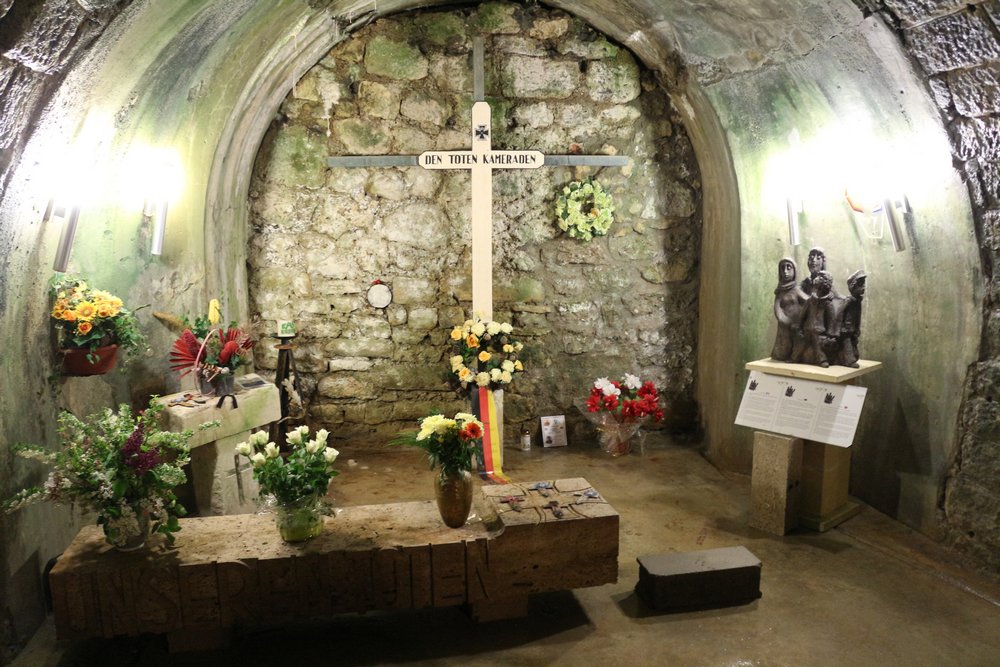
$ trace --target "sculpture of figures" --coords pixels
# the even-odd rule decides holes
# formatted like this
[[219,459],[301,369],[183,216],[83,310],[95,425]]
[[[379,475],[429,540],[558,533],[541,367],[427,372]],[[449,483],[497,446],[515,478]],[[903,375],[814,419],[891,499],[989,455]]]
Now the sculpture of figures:
[[771,355],[771,360],[789,362],[800,353],[802,337],[799,327],[805,302],[807,298],[796,283],[796,266],[792,258],[782,258],[778,264],[778,284],[774,292],[774,314],[778,323],[776,336]]
[[811,274],[801,281],[801,289],[807,296],[812,294],[812,290],[813,282],[818,272],[826,270],[826,260],[825,251],[820,247],[814,247],[809,250],[807,261],[807,265]]
[[832,290],[832,278],[828,272],[821,270],[811,276],[812,292],[807,300],[801,321],[801,331],[804,338],[804,344],[800,358],[795,360],[828,368],[831,356],[836,361],[839,329],[838,310]]
[[866,273],[862,270],[858,270],[848,277],[847,282],[850,295],[844,298],[844,303],[841,314],[841,320],[839,330],[840,346],[837,364],[854,368],[859,368],[858,361],[860,357],[858,349],[862,310],[861,305],[864,296],[866,285]]

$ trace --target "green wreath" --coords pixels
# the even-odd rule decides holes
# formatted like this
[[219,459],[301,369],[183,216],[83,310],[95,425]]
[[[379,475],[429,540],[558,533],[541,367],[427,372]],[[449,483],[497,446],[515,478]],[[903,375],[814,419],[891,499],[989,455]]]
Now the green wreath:
[[571,237],[589,241],[594,236],[605,236],[614,221],[614,204],[612,196],[597,182],[589,178],[583,181],[573,181],[564,188],[556,203],[556,215],[560,229],[568,233]]

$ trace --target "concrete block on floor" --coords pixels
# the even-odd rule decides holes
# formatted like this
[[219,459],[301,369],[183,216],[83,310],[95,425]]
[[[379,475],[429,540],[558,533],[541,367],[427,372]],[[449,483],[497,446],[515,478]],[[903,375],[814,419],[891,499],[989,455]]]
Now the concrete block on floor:
[[637,560],[641,568],[635,590],[640,599],[650,608],[661,611],[682,611],[745,604],[761,597],[760,586],[761,561],[743,546],[737,546],[698,551],[640,556]]

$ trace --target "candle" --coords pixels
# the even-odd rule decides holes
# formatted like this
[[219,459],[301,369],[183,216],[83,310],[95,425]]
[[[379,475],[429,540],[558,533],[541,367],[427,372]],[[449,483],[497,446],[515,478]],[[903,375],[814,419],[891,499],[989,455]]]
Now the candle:
[[292,321],[281,320],[277,321],[278,336],[280,338],[290,338],[295,337],[297,332],[295,323]]

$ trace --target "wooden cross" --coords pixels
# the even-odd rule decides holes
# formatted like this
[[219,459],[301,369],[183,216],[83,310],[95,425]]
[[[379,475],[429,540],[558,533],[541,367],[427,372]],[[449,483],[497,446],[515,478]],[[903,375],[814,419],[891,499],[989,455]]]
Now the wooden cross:
[[493,313],[492,284],[492,174],[494,169],[533,169],[545,166],[624,166],[628,164],[628,157],[595,155],[546,155],[534,150],[493,150],[491,142],[492,119],[490,106],[484,99],[484,50],[482,38],[475,38],[473,44],[474,100],[472,111],[472,137],[470,150],[440,151],[426,151],[419,155],[327,157],[328,167],[364,167],[419,166],[426,169],[465,169],[471,172],[472,188],[471,201],[472,245],[472,310],[485,320],[492,320]]

